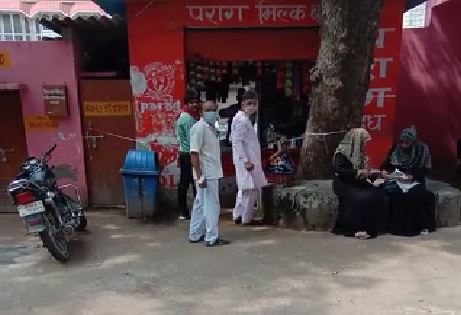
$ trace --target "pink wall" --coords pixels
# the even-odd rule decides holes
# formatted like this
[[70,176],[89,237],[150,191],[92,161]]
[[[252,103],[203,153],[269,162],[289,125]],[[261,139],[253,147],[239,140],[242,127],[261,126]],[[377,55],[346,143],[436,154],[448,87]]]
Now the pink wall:
[[426,15],[425,24],[426,26],[430,24],[431,21],[432,9],[433,8],[438,5],[449,0],[427,0],[426,5]]
[[428,28],[422,29],[404,29],[401,56],[401,69],[398,82],[397,103],[397,119],[394,127],[397,134],[404,127],[412,123],[416,125],[421,139],[429,143],[435,166],[445,166],[454,164],[456,159],[456,141],[461,138],[461,42],[459,38],[459,31],[461,27],[461,20],[458,15],[461,10],[461,1],[455,0],[449,0],[433,8],[431,22]]
[[0,70],[0,82],[17,82],[22,84],[26,87],[20,91],[24,116],[33,115],[44,115],[44,111],[42,99],[42,84],[67,84],[68,100],[70,115],[66,118],[59,119],[59,127],[55,129],[41,130],[26,130],[27,143],[29,155],[38,156],[56,142],[58,146],[51,161],[54,165],[64,165],[64,169],[70,172],[75,178],[61,178],[60,183],[70,182],[76,184],[79,188],[85,203],[87,199],[87,193],[84,164],[84,152],[79,108],[78,83],[75,68],[74,50],[71,42],[63,41],[53,42],[0,42],[0,51],[7,51],[12,59],[10,68]]

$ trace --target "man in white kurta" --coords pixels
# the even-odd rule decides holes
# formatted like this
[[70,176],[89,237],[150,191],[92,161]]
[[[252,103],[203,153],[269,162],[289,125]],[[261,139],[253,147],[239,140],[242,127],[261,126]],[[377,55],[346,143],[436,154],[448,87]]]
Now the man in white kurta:
[[197,192],[193,207],[190,225],[189,241],[192,243],[198,243],[204,240],[207,247],[211,247],[221,245],[227,245],[231,241],[224,240],[219,237],[219,230],[218,226],[219,222],[220,207],[219,194],[219,181],[223,176],[220,147],[217,131],[214,126],[218,118],[217,107],[215,101],[206,101],[203,106],[202,118],[191,128],[190,135],[190,146],[191,160],[194,178],[197,185]]
[[236,171],[237,186],[239,191],[236,200],[236,204],[233,213],[233,218],[236,223],[248,224],[252,224],[253,220],[253,209],[261,188],[267,183],[262,167],[261,160],[261,150],[259,140],[250,120],[250,116],[256,113],[258,96],[256,92],[252,91],[246,91],[242,98],[242,110],[237,113],[233,120],[231,137],[233,153],[233,160]]

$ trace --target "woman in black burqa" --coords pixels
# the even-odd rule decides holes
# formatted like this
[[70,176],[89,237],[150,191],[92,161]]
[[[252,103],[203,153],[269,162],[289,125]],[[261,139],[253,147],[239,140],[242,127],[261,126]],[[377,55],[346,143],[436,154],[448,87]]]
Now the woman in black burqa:
[[391,180],[387,180],[384,186],[384,189],[390,200],[390,232],[395,235],[405,236],[426,235],[430,232],[435,231],[436,226],[435,217],[435,198],[434,194],[426,189],[426,177],[431,169],[431,158],[428,146],[424,143],[418,140],[415,127],[412,126],[402,131],[397,143],[391,149],[386,160],[382,167],[383,171],[383,177],[388,177],[392,173],[398,170],[406,175],[399,181]]
[[371,174],[367,167],[367,158],[365,152],[365,145],[371,138],[367,130],[360,128],[356,128],[349,131],[336,149],[333,160],[334,170],[334,175],[333,188],[335,193],[339,198],[339,213],[333,233],[348,236],[354,236],[360,239],[375,238],[378,234],[386,231],[388,220],[388,200],[382,190],[373,186],[368,180],[374,180],[378,176],[375,174]]

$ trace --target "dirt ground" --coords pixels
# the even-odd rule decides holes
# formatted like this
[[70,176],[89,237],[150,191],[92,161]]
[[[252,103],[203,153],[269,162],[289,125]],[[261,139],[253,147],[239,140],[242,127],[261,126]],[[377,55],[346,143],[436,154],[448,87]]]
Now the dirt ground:
[[318,232],[306,233],[262,227],[251,228],[237,227],[226,221],[221,227],[222,236],[233,241],[233,245],[217,248],[207,248],[200,244],[188,244],[187,239],[187,226],[184,222],[173,225],[146,223],[129,220],[116,212],[90,212],[88,232],[78,235],[72,243],[73,257],[69,263],[62,265],[54,261],[36,238],[25,236],[24,228],[17,215],[0,215],[0,315],[105,315],[222,314],[387,314],[418,314],[446,315],[461,314],[461,228],[443,229],[428,237],[404,238],[385,236],[369,241],[360,241]]

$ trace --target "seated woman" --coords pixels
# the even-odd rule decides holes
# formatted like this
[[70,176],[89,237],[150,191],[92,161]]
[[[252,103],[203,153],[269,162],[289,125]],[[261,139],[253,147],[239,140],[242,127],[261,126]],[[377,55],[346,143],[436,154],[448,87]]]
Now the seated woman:
[[380,233],[386,230],[388,219],[388,200],[384,193],[379,188],[375,188],[367,179],[376,179],[376,174],[372,174],[367,168],[367,160],[365,152],[365,145],[372,138],[364,128],[357,128],[349,131],[337,148],[334,155],[334,175],[333,188],[335,193],[339,198],[339,211],[337,221],[333,233],[348,236],[354,236],[360,239],[374,238]]
[[388,178],[390,173],[397,171],[397,170],[405,174],[399,179],[387,180],[384,185],[384,190],[389,197],[390,205],[390,232],[395,235],[406,236],[412,236],[420,234],[426,235],[430,232],[435,231],[435,198],[432,192],[426,191],[425,179],[431,168],[431,158],[428,146],[424,143],[417,140],[416,130],[414,126],[403,130],[400,136],[397,144],[393,146],[387,158],[382,167],[384,178]]

